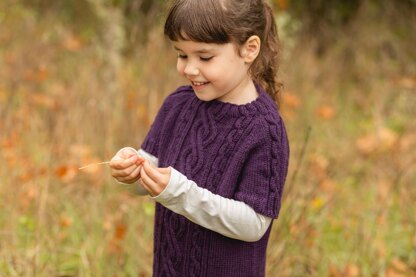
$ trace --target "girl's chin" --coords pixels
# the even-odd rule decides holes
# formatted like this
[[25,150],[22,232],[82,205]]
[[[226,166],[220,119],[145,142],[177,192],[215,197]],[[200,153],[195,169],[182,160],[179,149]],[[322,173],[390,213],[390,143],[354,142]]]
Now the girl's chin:
[[197,91],[195,94],[198,99],[202,101],[208,101],[211,99],[208,99],[199,93]]
[[199,91],[195,90],[194,89],[196,97],[200,100],[203,101],[211,101],[215,99],[215,97],[212,97],[207,93],[203,91]]

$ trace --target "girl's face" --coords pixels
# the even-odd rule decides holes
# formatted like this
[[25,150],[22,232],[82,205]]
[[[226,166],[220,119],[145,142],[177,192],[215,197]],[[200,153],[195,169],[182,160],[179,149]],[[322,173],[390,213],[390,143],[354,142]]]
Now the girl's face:
[[189,80],[198,98],[204,101],[208,101],[216,99],[225,102],[236,104],[244,104],[253,101],[257,96],[254,85],[248,73],[249,65],[242,56],[239,55],[237,47],[231,43],[224,44],[204,43],[185,40],[173,41],[174,47],[178,52],[177,69],[180,74]]

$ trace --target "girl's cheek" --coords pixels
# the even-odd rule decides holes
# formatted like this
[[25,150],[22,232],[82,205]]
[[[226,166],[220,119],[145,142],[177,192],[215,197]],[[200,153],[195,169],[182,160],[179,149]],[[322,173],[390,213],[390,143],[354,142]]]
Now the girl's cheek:
[[176,68],[179,74],[184,75],[185,64],[182,61],[178,60],[177,63]]

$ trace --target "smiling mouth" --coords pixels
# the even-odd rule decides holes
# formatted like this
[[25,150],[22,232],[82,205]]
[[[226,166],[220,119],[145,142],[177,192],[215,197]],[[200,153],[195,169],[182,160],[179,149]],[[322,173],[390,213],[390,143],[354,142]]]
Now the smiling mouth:
[[191,84],[194,86],[202,86],[207,84],[210,82],[201,82],[191,81]]

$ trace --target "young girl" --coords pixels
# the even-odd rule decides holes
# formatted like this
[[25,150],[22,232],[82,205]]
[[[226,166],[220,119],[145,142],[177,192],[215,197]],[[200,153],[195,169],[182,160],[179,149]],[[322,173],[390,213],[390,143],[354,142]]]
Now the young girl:
[[164,102],[151,128],[139,150],[127,147],[119,150],[110,163],[112,174],[119,182],[130,184],[138,194],[149,194],[156,202],[156,210],[154,230],[154,276],[265,276],[266,249],[273,220],[278,217],[288,165],[289,149],[284,123],[279,115],[275,101],[278,91],[275,79],[277,71],[277,32],[271,8],[262,0],[176,0],[171,7],[165,25],[165,34],[171,41],[178,54],[177,71],[188,80],[190,85],[177,88]]

